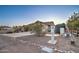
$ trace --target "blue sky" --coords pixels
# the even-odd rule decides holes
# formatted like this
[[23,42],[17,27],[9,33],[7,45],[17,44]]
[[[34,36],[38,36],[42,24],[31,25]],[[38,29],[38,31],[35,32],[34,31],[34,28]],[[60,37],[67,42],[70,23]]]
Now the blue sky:
[[62,23],[67,21],[69,16],[73,14],[73,12],[78,12],[79,10],[79,6],[75,5],[69,5],[71,6],[67,5],[0,5],[0,25],[7,25],[11,26],[18,25],[29,24],[29,23],[37,21],[35,20],[45,21],[43,22],[48,21],[54,21],[55,24]]

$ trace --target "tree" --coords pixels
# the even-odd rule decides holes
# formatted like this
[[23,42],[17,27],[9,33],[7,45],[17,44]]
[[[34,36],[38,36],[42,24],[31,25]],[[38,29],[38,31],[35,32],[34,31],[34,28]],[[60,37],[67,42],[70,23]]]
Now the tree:
[[73,31],[74,30],[78,30],[79,26],[79,13],[75,13],[72,15],[71,16],[67,22],[67,24],[68,26],[72,33]]
[[22,27],[24,30],[25,31],[29,31],[29,25],[23,25]]
[[34,27],[32,27],[34,32],[35,32],[37,36],[41,36],[42,32],[42,24],[40,22],[36,22],[33,26]]
[[13,28],[13,32],[19,32],[18,27],[19,26],[14,26]]

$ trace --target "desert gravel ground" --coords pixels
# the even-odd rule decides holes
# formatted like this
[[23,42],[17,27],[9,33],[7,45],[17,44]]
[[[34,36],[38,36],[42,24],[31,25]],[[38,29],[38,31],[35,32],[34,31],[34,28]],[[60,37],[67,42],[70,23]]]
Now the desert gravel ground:
[[40,53],[45,52],[41,50],[40,45],[43,46],[52,47],[52,45],[47,43],[50,39],[50,37],[37,37],[33,35],[31,35],[29,36],[19,37],[15,38],[15,40],[11,37],[4,36],[0,36],[0,52],[6,52],[13,53],[11,52],[15,53],[13,52],[20,53],[25,53],[23,52],[30,53]]
[[[11,37],[0,35],[0,53],[46,53],[46,52],[41,50],[40,46],[45,46],[50,48],[54,48],[53,47],[57,49],[57,50],[66,51],[70,51],[71,50],[77,53],[79,52],[79,42],[78,44],[79,40],[78,41],[79,38],[76,39],[76,45],[74,45],[74,46],[70,44],[70,38],[66,38],[59,36],[55,37],[56,41],[57,39],[57,44],[55,45],[49,44],[48,41],[52,38],[50,36],[38,37],[34,35],[32,35],[20,37],[15,38],[15,39]],[[59,53],[59,51],[54,52],[57,53]]]
[[60,37],[55,38],[58,40],[56,46],[57,49],[65,52],[68,53],[68,51],[71,51],[73,53],[79,53],[79,37],[75,38],[75,45],[71,45],[71,38],[69,36],[69,38],[58,36]]

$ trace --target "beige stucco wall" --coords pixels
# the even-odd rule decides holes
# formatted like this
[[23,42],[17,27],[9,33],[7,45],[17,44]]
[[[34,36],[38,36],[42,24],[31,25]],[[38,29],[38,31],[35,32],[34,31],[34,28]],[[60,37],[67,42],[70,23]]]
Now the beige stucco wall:
[[45,31],[45,33],[48,29],[48,25],[43,24],[42,32],[43,31]]

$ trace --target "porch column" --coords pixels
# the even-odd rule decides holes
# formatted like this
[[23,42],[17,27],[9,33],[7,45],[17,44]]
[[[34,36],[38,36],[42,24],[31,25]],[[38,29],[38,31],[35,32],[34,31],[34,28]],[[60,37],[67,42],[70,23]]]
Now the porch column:
[[47,43],[56,44],[55,35],[55,26],[51,26],[51,40],[47,41],[49,42]]

